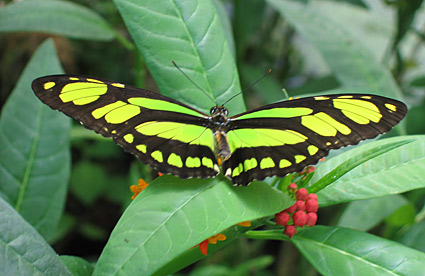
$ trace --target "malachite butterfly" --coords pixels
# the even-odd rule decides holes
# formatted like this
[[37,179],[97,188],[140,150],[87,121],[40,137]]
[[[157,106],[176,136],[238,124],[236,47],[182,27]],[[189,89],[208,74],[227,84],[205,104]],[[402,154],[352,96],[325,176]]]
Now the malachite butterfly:
[[79,121],[86,127],[112,139],[143,162],[150,165],[162,173],[175,175],[184,178],[196,177],[205,178],[217,176],[221,170],[236,185],[246,185],[255,179],[260,180],[270,176],[282,177],[290,173],[300,171],[308,165],[315,164],[331,150],[355,144],[362,140],[373,138],[380,134],[387,132],[401,120],[407,112],[406,105],[399,101],[375,95],[360,94],[328,95],[304,98],[270,104],[230,117],[226,108],[222,106],[214,106],[208,115],[177,101],[159,94],[127,85],[102,79],[75,75],[54,75],[39,78],[33,81],[32,87],[37,97],[51,108],[56,109]]

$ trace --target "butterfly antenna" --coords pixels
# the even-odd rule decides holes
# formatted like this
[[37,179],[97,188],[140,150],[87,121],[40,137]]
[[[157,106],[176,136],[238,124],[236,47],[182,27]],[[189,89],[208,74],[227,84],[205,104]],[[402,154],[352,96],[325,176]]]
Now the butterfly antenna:
[[198,85],[192,80],[189,77],[173,60],[172,63],[192,84],[200,90],[208,97],[209,97],[214,104],[216,104],[216,100],[208,93]]
[[268,75],[270,74],[272,69],[269,69],[265,74],[251,84],[246,88],[244,89],[240,92],[234,95],[222,104],[223,107],[226,103],[227,103],[233,99],[237,96],[243,93],[254,86],[255,85],[264,78]]

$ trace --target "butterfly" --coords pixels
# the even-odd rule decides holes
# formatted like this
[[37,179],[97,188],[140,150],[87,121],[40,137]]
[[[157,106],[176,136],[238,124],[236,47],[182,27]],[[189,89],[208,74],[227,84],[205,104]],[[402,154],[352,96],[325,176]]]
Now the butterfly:
[[236,185],[247,185],[254,180],[261,180],[271,176],[282,177],[290,173],[300,171],[306,166],[315,164],[331,150],[355,144],[362,140],[373,138],[388,131],[402,120],[407,112],[407,106],[399,101],[381,96],[364,94],[325,95],[278,102],[253,109],[229,118],[227,108],[219,105],[211,107],[210,114],[205,114],[187,105],[157,93],[112,81],[90,77],[74,75],[53,75],[39,78],[33,81],[32,88],[39,99],[53,109],[58,110],[79,121],[86,127],[106,137],[110,137],[126,151],[132,153],[143,162],[153,167],[162,173],[175,175],[181,178],[197,177],[201,178],[216,177],[221,171]]

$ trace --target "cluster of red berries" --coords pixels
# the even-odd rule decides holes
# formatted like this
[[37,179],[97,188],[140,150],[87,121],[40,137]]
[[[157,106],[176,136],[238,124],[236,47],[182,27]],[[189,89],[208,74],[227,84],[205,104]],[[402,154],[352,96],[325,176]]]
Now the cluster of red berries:
[[[275,215],[275,220],[277,224],[285,227],[284,232],[290,239],[297,231],[295,227],[302,227],[306,225],[311,227],[315,225],[317,221],[317,215],[318,207],[317,195],[313,193],[309,194],[307,190],[304,188],[297,189],[297,185],[295,183],[291,183],[288,188],[291,193],[295,195],[296,200],[295,204],[288,208],[280,212]],[[290,224],[291,217],[293,222]]]

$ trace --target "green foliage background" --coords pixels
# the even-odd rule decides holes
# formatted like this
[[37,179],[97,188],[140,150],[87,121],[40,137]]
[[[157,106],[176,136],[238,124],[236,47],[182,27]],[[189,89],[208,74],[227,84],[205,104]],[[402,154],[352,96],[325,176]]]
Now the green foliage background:
[[[140,1],[132,0],[92,1],[26,0],[18,2],[0,0],[0,153],[0,270],[12,275],[165,275],[173,273],[184,275],[346,275],[356,272],[371,275],[421,275],[425,262],[425,169],[425,92],[424,1],[329,0],[325,1],[254,0]],[[156,177],[156,173],[106,139],[87,130],[58,112],[52,111],[35,97],[30,88],[31,81],[40,76],[65,72],[106,78],[156,91],[207,112],[214,103],[183,77],[170,62],[175,61],[191,78],[220,104],[246,87],[272,67],[272,74],[226,105],[232,114],[286,98],[283,87],[290,96],[348,92],[369,92],[403,100],[410,108],[404,121],[382,139],[335,151],[321,164],[307,184],[310,191],[318,194],[321,207],[319,211],[319,225],[305,230],[288,240],[268,219],[294,202],[285,194],[267,185],[278,179],[254,183],[247,187],[231,187],[225,178],[181,180],[170,176]],[[229,239],[209,247],[207,259],[193,246],[222,230]],[[152,184],[131,203],[129,189],[141,177]],[[234,224],[250,219],[254,225],[247,229]],[[251,230],[265,224],[261,231]]]

